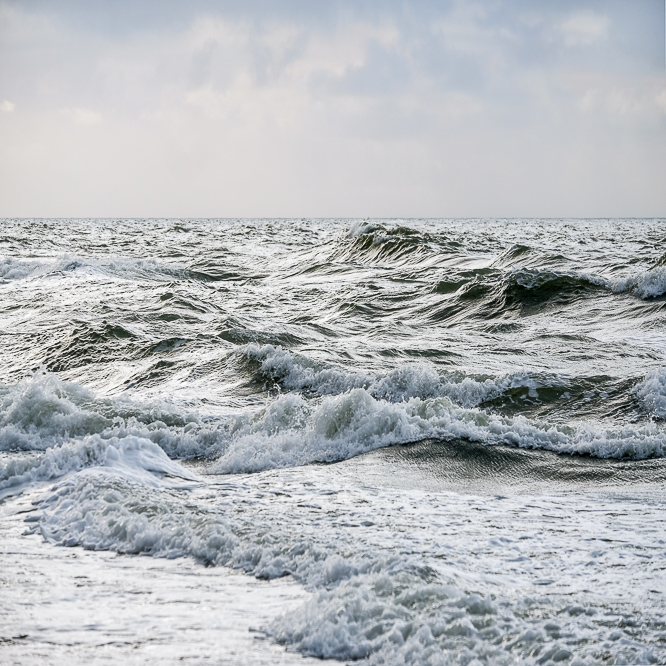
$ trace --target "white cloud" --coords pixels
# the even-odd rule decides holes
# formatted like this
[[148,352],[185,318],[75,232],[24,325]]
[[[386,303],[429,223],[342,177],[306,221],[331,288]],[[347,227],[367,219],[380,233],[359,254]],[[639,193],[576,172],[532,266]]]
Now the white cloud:
[[590,12],[579,12],[570,16],[561,24],[560,28],[564,38],[565,44],[570,47],[579,46],[587,46],[606,38],[608,34],[611,21],[608,16],[598,14]]
[[102,123],[102,115],[88,108],[75,107],[73,108],[65,108],[61,109],[61,113],[65,116],[72,119],[74,123],[78,125],[89,126],[98,125]]
[[657,94],[655,99],[657,104],[662,110],[662,111],[666,112],[666,89],[664,89]]
[[9,113],[13,112],[15,110],[16,106],[15,104],[7,100],[4,100],[0,105],[0,112]]

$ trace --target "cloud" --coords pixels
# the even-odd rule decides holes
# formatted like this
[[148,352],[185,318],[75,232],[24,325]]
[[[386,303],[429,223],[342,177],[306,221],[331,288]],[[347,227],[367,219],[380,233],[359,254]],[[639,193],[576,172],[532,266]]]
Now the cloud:
[[4,100],[0,105],[0,112],[8,113],[12,113],[15,110],[16,106],[15,104],[7,100]]
[[[655,19],[644,2],[632,9],[633,22],[625,20],[623,2],[527,0],[414,2],[264,3],[140,3],[89,4],[72,1],[25,3],[0,2],[0,89],[20,106],[21,113],[0,121],[0,214],[60,215],[287,215],[471,215],[657,215],[666,205],[660,176],[666,167],[664,80],[654,73],[645,30]],[[160,8],[160,24],[150,20],[150,8]]]
[[560,25],[560,29],[563,35],[565,43],[568,47],[583,46],[588,46],[608,37],[611,22],[608,16],[584,11],[578,12],[570,16]]
[[102,115],[88,108],[80,108],[65,108],[61,109],[62,115],[72,119],[74,123],[78,125],[89,126],[98,125],[102,123]]
[[656,96],[656,102],[659,107],[666,113],[666,88],[664,88],[664,89],[658,92]]

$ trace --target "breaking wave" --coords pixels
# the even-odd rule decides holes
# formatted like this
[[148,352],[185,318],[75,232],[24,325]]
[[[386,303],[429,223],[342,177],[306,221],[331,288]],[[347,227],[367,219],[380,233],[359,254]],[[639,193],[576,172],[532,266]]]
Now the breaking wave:
[[193,261],[183,265],[153,258],[140,258],[117,256],[95,257],[83,257],[67,254],[55,258],[29,259],[17,259],[10,257],[0,258],[0,278],[7,280],[20,280],[30,278],[48,278],[87,274],[100,277],[134,280],[157,281],[161,282],[180,279],[204,282],[235,281],[246,279],[256,274],[243,271],[225,261]]
[[215,434],[207,430],[196,414],[164,401],[138,403],[127,398],[111,399],[99,399],[92,392],[76,383],[63,381],[53,374],[39,371],[32,376],[10,386],[0,386],[0,452],[18,451],[39,452],[92,436],[108,439],[131,436],[146,439],[157,444],[170,455],[184,458],[201,456]]
[[[562,425],[523,416],[502,416],[476,406],[515,384],[536,392],[534,379],[528,375],[481,381],[465,378],[456,383],[439,375],[431,368],[410,365],[378,377],[344,373],[337,369],[315,369],[300,364],[282,349],[249,345],[244,352],[262,360],[264,373],[280,374],[284,385],[300,391],[307,387],[318,395],[310,399],[295,391],[269,400],[265,406],[213,418],[190,412],[183,415],[182,409],[166,403],[141,404],[127,400],[101,400],[75,383],[61,381],[44,372],[11,387],[3,387],[0,408],[0,451],[47,452],[42,458],[33,454],[27,458],[29,467],[59,468],[58,456],[63,456],[63,470],[80,455],[94,465],[99,447],[115,442],[142,440],[158,446],[172,458],[204,458],[211,461],[211,473],[251,472],[347,459],[378,448],[428,439],[464,439],[489,445],[503,445],[612,458],[641,459],[666,456],[666,432],[656,423],[607,428],[589,423]],[[663,373],[654,372],[635,389],[638,397],[655,416],[663,418]]]
[[608,428],[587,424],[573,426],[555,425],[518,416],[510,418],[498,416],[477,408],[465,408],[454,405],[447,397],[426,399],[412,398],[405,402],[391,403],[373,398],[366,390],[359,388],[314,404],[297,395],[290,394],[279,398],[256,414],[244,414],[235,419],[218,461],[212,465],[211,471],[218,473],[250,472],[317,462],[331,462],[346,459],[381,447],[433,438],[451,440],[460,438],[491,445],[506,445],[609,458],[641,459],[666,456],[666,432],[654,424]]
[[657,419],[666,420],[666,368],[656,368],[648,372],[644,380],[636,386],[636,394],[642,402],[649,413]]
[[[306,357],[272,345],[249,344],[237,351],[241,357],[259,365],[259,375],[265,380],[274,380],[288,390],[320,395],[336,395],[358,388],[363,388],[373,397],[391,402],[403,401],[413,397],[428,398],[446,396],[462,406],[471,407],[498,396],[505,390],[521,387],[533,390],[540,386],[539,378],[528,372],[521,372],[498,379],[469,377],[462,373],[440,374],[433,365],[424,363],[405,364],[387,373],[378,375],[356,371],[348,371],[314,362]],[[553,383],[558,383],[557,378],[552,378]]]
[[613,291],[619,293],[626,292],[630,292],[644,300],[660,297],[666,295],[666,267],[658,266],[637,276],[632,276],[616,281],[612,286]]

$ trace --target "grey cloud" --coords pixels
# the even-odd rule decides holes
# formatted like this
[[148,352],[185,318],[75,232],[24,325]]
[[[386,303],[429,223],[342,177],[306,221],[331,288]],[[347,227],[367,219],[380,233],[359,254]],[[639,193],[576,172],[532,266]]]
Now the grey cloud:
[[663,26],[663,3],[656,0],[504,0],[284,2],[72,1],[0,1],[0,100],[10,100],[16,111],[0,114],[0,197],[7,212],[33,214],[36,204],[44,214],[248,214],[515,215],[531,214],[644,214],[666,205],[661,182],[666,161],[666,83],[663,78],[663,37],[653,26]]

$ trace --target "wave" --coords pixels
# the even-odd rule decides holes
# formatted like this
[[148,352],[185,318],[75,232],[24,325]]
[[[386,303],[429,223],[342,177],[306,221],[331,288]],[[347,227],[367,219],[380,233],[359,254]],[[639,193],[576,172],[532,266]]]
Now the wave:
[[608,283],[604,278],[584,272],[558,271],[522,268],[523,269],[514,269],[505,276],[505,283],[506,287],[515,291],[524,290],[533,294],[549,295],[553,292],[569,292],[577,290],[595,290],[608,288]]
[[213,473],[251,472],[318,462],[331,462],[346,459],[378,448],[430,438],[450,439],[464,439],[491,445],[499,444],[608,458],[641,459],[666,456],[666,432],[654,424],[640,426],[628,425],[613,429],[587,424],[572,426],[555,425],[518,416],[510,418],[492,414],[480,409],[459,407],[445,397],[427,399],[413,398],[401,403],[391,403],[373,398],[365,389],[358,388],[338,396],[325,398],[319,403],[314,404],[295,394],[282,396],[255,414],[243,414],[235,418],[220,457],[211,467]]
[[112,425],[112,421],[97,410],[90,409],[90,404],[94,399],[93,393],[73,382],[63,382],[50,373],[38,372],[31,377],[25,379],[14,386],[0,386],[0,451],[23,450],[43,450],[55,444],[60,444],[73,437],[79,437],[99,432]]
[[383,373],[369,373],[337,367],[315,361],[303,355],[270,345],[248,344],[235,351],[252,373],[255,381],[262,383],[264,388],[302,392],[307,397],[338,395],[356,388],[364,388],[373,398],[393,402],[403,402],[415,397],[423,399],[447,397],[456,405],[469,408],[478,407],[512,413],[519,409],[530,411],[566,413],[566,409],[579,409],[583,403],[587,412],[595,411],[600,416],[608,408],[629,413],[637,407],[631,393],[632,380],[617,380],[608,376],[575,377],[559,373],[535,372],[524,370],[499,376],[469,375],[461,371],[442,370],[429,362],[406,363]]
[[658,265],[656,267],[636,276],[632,276],[615,281],[612,285],[612,290],[617,293],[630,292],[644,300],[660,297],[666,295],[666,267]]
[[486,318],[492,314],[499,314],[517,308],[545,305],[554,300],[561,304],[584,298],[609,289],[609,284],[605,279],[598,276],[581,272],[567,271],[557,271],[539,268],[512,268],[508,271],[500,272],[495,270],[480,272],[471,280],[463,284],[454,295],[459,301],[464,301],[466,309],[470,307],[470,302],[478,301],[481,308],[477,313]]
[[[378,448],[431,438],[446,440],[462,439],[489,445],[505,445],[606,458],[644,459],[666,456],[666,432],[656,423],[608,428],[583,422],[572,427],[520,416],[502,416],[474,406],[502,391],[502,385],[490,380],[479,382],[465,378],[457,384],[443,379],[431,369],[409,366],[372,380],[367,387],[353,385],[369,379],[332,369],[317,371],[304,367],[280,350],[249,347],[249,352],[262,353],[269,368],[289,367],[290,374],[282,381],[301,388],[308,380],[320,393],[312,399],[295,392],[279,396],[258,409],[254,408],[211,418],[162,402],[139,404],[126,398],[101,400],[77,384],[60,380],[43,372],[14,386],[2,388],[0,407],[0,451],[35,452],[25,458],[30,466],[43,464],[37,452],[72,457],[67,446],[86,446],[88,441],[115,442],[129,437],[144,440],[160,447],[170,457],[183,459],[202,458],[210,461],[210,472],[229,474],[344,460]],[[663,395],[654,386],[664,377],[650,374],[637,389],[638,397],[659,416],[663,407]],[[530,378],[507,377],[504,387],[523,381],[527,392],[538,390],[529,386]],[[409,396],[419,389],[425,397]]]
[[[616,293],[630,292],[644,300],[666,295],[666,269],[663,265],[663,256],[649,271],[620,279],[611,279],[586,272],[553,268],[569,261],[561,254],[545,255],[526,245],[514,244],[504,250],[483,268],[451,273],[438,281],[434,288],[436,293],[449,293],[459,290],[458,295],[467,298],[488,296],[529,301],[546,300],[556,295],[572,295],[604,290]],[[414,267],[423,266],[423,261],[428,260],[428,266],[434,266],[451,253],[460,255],[462,243],[454,238],[430,234],[401,226],[390,228],[378,223],[360,220],[352,224],[347,234],[348,244],[342,245],[334,255],[334,259],[370,261],[391,261],[401,263],[414,263]]]
[[408,264],[415,267],[433,266],[460,250],[462,243],[455,238],[442,234],[434,234],[401,225],[391,227],[378,223],[360,220],[352,224],[347,234],[339,240],[327,261],[337,262],[341,261],[362,263],[389,263],[395,265],[403,265]]
[[523,268],[544,269],[553,265],[557,266],[568,261],[566,257],[560,254],[546,254],[526,245],[518,243],[511,246],[502,251],[489,265],[490,268],[510,268],[514,269]]
[[428,321],[453,323],[468,319],[488,319],[539,312],[552,307],[571,307],[574,303],[595,297],[613,294],[627,293],[645,300],[662,297],[666,294],[666,268],[658,268],[639,275],[617,280],[608,279],[600,275],[579,271],[554,270],[543,268],[511,268],[507,270],[486,267],[461,271],[447,271],[430,289],[431,293],[442,294],[443,298],[434,306],[430,303],[417,307],[416,313]]
[[643,381],[638,384],[635,389],[636,394],[641,401],[648,412],[657,419],[666,420],[666,368],[660,367],[652,370],[647,373]]
[[49,481],[86,468],[112,468],[122,469],[126,478],[139,479],[145,483],[147,479],[152,480],[155,473],[192,480],[194,477],[178,464],[170,459],[158,445],[147,439],[130,435],[120,438],[104,439],[97,434],[82,441],[72,441],[57,447],[48,448],[43,454],[10,458],[8,462],[0,464],[0,498],[5,493],[23,485]]
[[9,257],[5,257],[0,262],[0,277],[6,280],[13,280],[25,278],[43,266],[42,262],[31,260],[20,260]]
[[479,319],[486,321],[491,319],[537,312],[549,308],[566,306],[610,291],[610,283],[600,276],[582,272],[554,270],[539,268],[514,268],[507,270],[485,268],[460,271],[449,271],[432,286],[431,292],[445,296],[433,306],[432,302],[417,307],[416,313],[428,321],[452,323],[470,319]]
[[[55,258],[27,259],[17,259],[10,257],[5,257],[0,264],[0,276],[7,280],[20,280],[30,278],[44,278],[61,277],[75,273],[80,274],[104,276],[111,272],[119,263],[124,262],[126,268],[130,266],[139,267],[143,262],[139,260],[114,260],[100,261],[93,258],[83,258],[67,253]],[[157,264],[152,260],[145,260],[146,264]]]
[[269,380],[277,382],[286,389],[319,395],[336,395],[358,388],[363,388],[373,397],[393,402],[402,401],[414,397],[427,398],[445,396],[464,406],[475,406],[489,399],[496,397],[508,388],[525,387],[529,390],[539,386],[538,382],[529,372],[519,373],[498,379],[468,377],[462,372],[441,375],[433,365],[422,363],[405,364],[385,374],[375,375],[358,371],[347,371],[315,362],[306,357],[272,345],[249,344],[237,350],[237,354],[251,364],[258,364],[258,374],[263,381]]
[[32,278],[62,277],[75,274],[79,275],[83,274],[110,278],[149,281],[191,280],[197,282],[212,282],[244,280],[257,275],[243,270],[225,260],[208,258],[193,261],[184,266],[152,258],[143,258],[112,256],[100,257],[81,257],[65,253],[59,257],[38,259],[18,259],[11,257],[4,257],[0,262],[0,278],[7,280],[18,280]]
[[87,389],[74,382],[61,381],[55,374],[39,371],[30,377],[10,386],[0,386],[0,451],[42,451],[94,435],[107,439],[131,436],[143,438],[157,444],[170,455],[183,458],[205,455],[206,448],[216,445],[216,429],[207,427],[194,412],[163,401],[135,402],[128,398],[100,399]]

